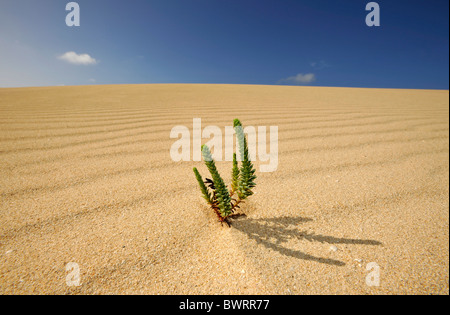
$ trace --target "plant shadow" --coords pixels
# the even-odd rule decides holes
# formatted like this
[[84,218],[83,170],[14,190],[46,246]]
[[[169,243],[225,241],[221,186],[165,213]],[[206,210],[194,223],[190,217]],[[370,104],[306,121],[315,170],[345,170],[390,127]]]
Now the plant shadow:
[[338,266],[345,266],[344,262],[332,259],[317,257],[298,251],[283,247],[282,244],[292,239],[312,241],[323,243],[336,244],[370,245],[375,247],[383,244],[374,240],[368,240],[341,238],[330,236],[318,235],[304,231],[299,231],[297,225],[303,223],[314,221],[310,218],[294,217],[282,217],[257,219],[245,218],[243,220],[244,214],[233,218],[232,227],[246,234],[249,238],[254,240],[259,244],[267,248],[278,252],[283,255],[300,259]]

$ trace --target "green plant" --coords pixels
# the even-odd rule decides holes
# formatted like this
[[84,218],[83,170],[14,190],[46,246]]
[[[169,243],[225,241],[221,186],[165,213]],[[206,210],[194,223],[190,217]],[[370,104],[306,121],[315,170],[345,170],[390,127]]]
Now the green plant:
[[[212,179],[206,178],[204,181],[197,168],[193,169],[201,190],[203,197],[217,215],[220,222],[230,223],[226,220],[234,214],[237,209],[241,207],[238,205],[254,193],[252,190],[255,186],[255,182],[256,177],[253,165],[249,158],[248,145],[241,122],[236,118],[233,124],[236,134],[240,156],[243,165],[239,168],[236,152],[233,156],[232,180],[230,190],[226,186],[216,167],[209,148],[205,145],[201,146],[202,155],[206,165],[211,175]],[[236,194],[236,198],[232,197]]]

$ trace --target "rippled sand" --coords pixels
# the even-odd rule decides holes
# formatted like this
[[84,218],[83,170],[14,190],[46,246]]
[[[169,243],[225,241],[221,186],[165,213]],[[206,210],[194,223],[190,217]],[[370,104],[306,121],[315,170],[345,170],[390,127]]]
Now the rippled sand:
[[[0,294],[350,294],[449,294],[449,91],[361,89],[273,86],[207,85],[121,85],[107,86],[0,89]],[[205,206],[192,171],[195,165],[204,176],[208,172],[202,162],[173,162],[168,151],[175,140],[169,138],[172,127],[182,124],[192,129],[192,118],[202,118],[202,125],[231,126],[234,118],[240,118],[245,126],[279,126],[279,167],[275,173],[258,173],[256,192],[241,208],[248,216],[232,220],[231,228],[220,225],[211,210]],[[68,287],[66,280],[72,279],[65,266],[70,262],[78,263],[80,270],[81,287]],[[230,180],[231,162],[218,162],[218,167],[226,181]],[[376,269],[365,269],[379,265],[379,286],[372,286]]]

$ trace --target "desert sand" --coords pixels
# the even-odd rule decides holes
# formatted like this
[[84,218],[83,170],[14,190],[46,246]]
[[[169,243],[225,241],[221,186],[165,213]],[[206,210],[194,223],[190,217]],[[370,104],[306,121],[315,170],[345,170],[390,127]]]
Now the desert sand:
[[[118,85],[97,86],[0,89],[0,294],[449,294],[449,91],[272,86],[219,85]],[[202,162],[173,162],[168,151],[175,140],[169,137],[172,126],[183,125],[192,128],[192,118],[202,118],[202,125],[231,126],[234,118],[239,118],[245,126],[279,126],[279,166],[275,173],[258,173],[256,191],[241,208],[246,216],[230,220],[232,227],[222,226],[203,200],[192,170],[196,166],[205,177],[207,170]],[[71,262],[78,264],[80,271],[80,286],[68,286],[66,265]],[[218,162],[217,166],[226,182],[230,182],[231,162]],[[366,269],[379,265],[379,287],[368,281],[376,269]],[[258,171],[261,162],[254,161]]]

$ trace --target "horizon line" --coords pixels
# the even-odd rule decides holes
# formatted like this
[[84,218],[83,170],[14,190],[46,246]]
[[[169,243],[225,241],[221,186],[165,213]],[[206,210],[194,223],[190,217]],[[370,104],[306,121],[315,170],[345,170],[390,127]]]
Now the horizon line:
[[419,90],[442,91],[449,91],[449,88],[407,88],[385,87],[369,87],[347,86],[306,85],[273,84],[261,84],[239,83],[240,84],[232,83],[114,83],[110,84],[86,84],[64,85],[52,85],[32,86],[4,87],[0,86],[0,89],[16,89],[39,88],[53,88],[76,87],[117,86],[136,85],[134,86],[143,85],[212,85],[247,86],[256,86],[279,87],[288,87],[311,88],[332,88],[355,89],[371,89],[394,90]]

